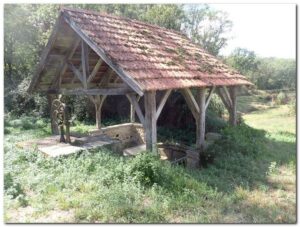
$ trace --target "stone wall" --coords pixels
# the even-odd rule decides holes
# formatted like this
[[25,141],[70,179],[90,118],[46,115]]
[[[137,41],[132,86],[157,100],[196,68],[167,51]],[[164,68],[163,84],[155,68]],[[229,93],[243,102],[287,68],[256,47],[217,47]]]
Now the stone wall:
[[145,141],[144,136],[144,129],[142,125],[143,124],[135,123],[123,123],[125,124],[121,124],[105,127],[100,130],[94,130],[89,133],[92,135],[105,134],[107,135],[111,138],[120,140],[123,145],[124,143],[124,148],[130,147],[131,146],[135,146],[139,145],[144,144]]

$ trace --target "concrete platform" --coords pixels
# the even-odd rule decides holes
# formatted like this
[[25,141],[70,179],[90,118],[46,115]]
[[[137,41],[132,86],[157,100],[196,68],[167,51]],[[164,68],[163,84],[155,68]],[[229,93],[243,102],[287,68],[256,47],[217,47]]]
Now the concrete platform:
[[118,140],[112,139],[106,135],[102,135],[88,136],[79,138],[77,137],[71,136],[71,144],[65,143],[60,143],[59,140],[60,136],[56,135],[48,137],[42,139],[38,139],[22,142],[17,144],[17,146],[28,149],[36,147],[38,151],[39,151],[50,157],[55,157],[67,155],[75,153],[79,151],[86,150],[103,147],[108,149],[117,150],[120,145],[120,141]]

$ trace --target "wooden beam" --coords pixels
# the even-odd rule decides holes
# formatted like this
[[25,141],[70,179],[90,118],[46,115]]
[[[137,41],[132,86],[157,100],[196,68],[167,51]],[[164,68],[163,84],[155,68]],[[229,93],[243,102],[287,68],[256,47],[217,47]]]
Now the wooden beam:
[[219,96],[221,99],[223,103],[228,111],[230,110],[230,105],[226,99],[225,95],[224,94],[220,88],[217,88],[216,91]]
[[196,137],[197,135],[196,142],[196,147],[201,149],[199,150],[202,151],[204,146],[205,138],[205,115],[206,111],[205,106],[205,88],[199,88],[201,89],[196,89],[198,99],[197,102],[199,106],[200,112],[196,120]]
[[237,92],[237,88],[233,86],[229,88],[229,92],[232,103],[229,113],[230,115],[229,121],[231,125],[235,126],[237,123],[237,98],[236,100]]
[[88,88],[84,86],[85,83],[84,80],[83,76],[79,70],[77,69],[76,68],[71,62],[68,62],[68,66],[72,71],[76,77],[80,80],[84,87],[85,89]]
[[76,37],[70,49],[68,54],[66,56],[62,62],[61,66],[58,70],[56,75],[50,87],[53,88],[59,84],[57,82],[65,72],[67,68],[68,61],[71,59],[75,52],[80,42],[80,39]]
[[101,96],[99,95],[95,97],[95,101],[94,105],[95,103],[96,119],[96,127],[97,129],[101,129],[101,110],[104,102],[107,96],[105,95]]
[[205,102],[205,111],[207,109],[209,104],[212,97],[212,95],[215,89],[215,86],[213,86],[210,90]]
[[98,85],[100,87],[106,84],[108,84],[111,78],[114,73],[115,72],[111,69],[108,69],[107,71],[107,75],[105,74],[102,75],[102,78]]
[[91,82],[94,78],[96,75],[96,74],[101,66],[103,61],[100,57],[96,64],[92,72],[89,76],[87,82],[88,84],[91,83]]
[[145,125],[144,127],[145,131],[146,149],[153,152],[157,152],[157,134],[156,107],[156,92],[154,91],[147,91],[144,96],[145,112]]
[[181,92],[186,101],[188,106],[192,113],[195,119],[197,119],[197,115],[198,116],[200,112],[199,107],[191,91],[189,90],[191,89],[186,88],[185,89],[181,89]]
[[29,93],[32,93],[37,84],[38,81],[41,75],[40,73],[41,73],[44,68],[49,54],[57,38],[58,31],[59,31],[62,20],[61,16],[59,16],[54,26],[48,42],[42,53],[39,63],[35,71],[34,75],[32,79],[29,87],[28,90]]
[[89,66],[88,51],[88,47],[86,43],[85,43],[83,39],[81,42],[81,56],[82,72],[82,78],[83,86],[86,90],[87,88],[87,77],[89,74]]
[[172,91],[171,89],[170,89],[166,91],[163,96],[158,106],[156,113],[156,120],[158,119],[166,102]]
[[76,33],[90,46],[90,48],[94,50],[103,60],[105,62],[121,77],[123,81],[127,83],[135,92],[141,96],[144,94],[143,90],[137,82],[131,77],[123,71],[123,69],[116,64],[106,55],[105,51],[101,48],[84,33],[66,14],[63,14],[63,17],[65,20]]
[[131,89],[127,88],[111,88],[87,89],[79,88],[77,89],[71,89],[73,90],[65,89],[50,89],[46,92],[49,94],[54,94],[73,95],[124,95],[129,94],[134,92]]
[[[73,72],[73,78],[70,84],[73,85],[77,78],[77,77]],[[80,72],[82,67],[82,66],[81,63],[78,69]],[[82,83],[80,80],[80,85],[82,85]],[[66,85],[66,84],[65,83],[65,85]]]
[[145,119],[140,107],[138,103],[137,98],[134,94],[129,94],[127,95],[126,95],[128,99],[133,106],[138,116],[141,123],[141,124],[145,125]]
[[[135,115],[136,111],[133,105],[133,103],[132,105],[130,101],[130,122],[133,123],[135,122]],[[139,102],[140,98],[140,96],[137,96],[137,102]]]
[[232,102],[228,89],[226,88],[228,87],[222,86],[222,90],[224,91],[225,98],[226,98],[229,104],[229,106],[232,106]]

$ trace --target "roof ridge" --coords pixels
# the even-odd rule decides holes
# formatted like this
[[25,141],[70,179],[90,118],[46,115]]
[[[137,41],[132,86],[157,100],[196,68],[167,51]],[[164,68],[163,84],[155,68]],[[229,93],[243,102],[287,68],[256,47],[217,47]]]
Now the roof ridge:
[[60,9],[61,12],[68,11],[78,12],[85,13],[93,15],[103,16],[121,20],[128,20],[141,25],[145,25],[150,27],[167,31],[178,34],[178,35],[183,36],[186,38],[187,38],[185,34],[179,31],[172,29],[170,29],[153,24],[142,21],[135,19],[130,18],[123,16],[119,16],[111,14],[104,12],[100,12],[92,10],[83,9],[61,6]]

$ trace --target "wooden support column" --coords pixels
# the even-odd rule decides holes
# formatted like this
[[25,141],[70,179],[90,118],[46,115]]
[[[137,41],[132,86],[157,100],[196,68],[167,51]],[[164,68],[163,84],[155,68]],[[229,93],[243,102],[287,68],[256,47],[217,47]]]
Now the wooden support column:
[[144,96],[145,112],[145,127],[144,125],[145,130],[146,148],[146,149],[151,151],[153,152],[157,152],[157,139],[156,110],[156,91],[147,91],[149,92],[145,92]]
[[53,100],[57,98],[57,95],[53,95],[49,94],[47,96],[50,113],[51,125],[51,131],[53,135],[58,135],[59,133],[58,125],[55,122],[53,118],[53,113],[52,115],[53,111],[52,104]]
[[233,86],[229,88],[229,96],[230,94],[231,104],[232,104],[230,108],[229,115],[229,121],[231,125],[235,126],[237,123],[237,111],[236,113],[237,107],[236,107],[237,102],[236,98],[237,88]]
[[200,151],[202,151],[204,146],[205,138],[205,116],[206,110],[205,106],[206,102],[206,98],[205,95],[206,89],[202,88],[200,88],[196,90],[197,94],[196,96],[197,100],[197,103],[199,107],[199,114],[196,119],[196,137],[197,135],[196,142],[196,147],[200,149]]
[[97,129],[101,129],[101,110],[104,102],[107,96],[106,95],[102,96],[98,95],[94,97],[93,96],[89,96],[91,100],[94,104],[95,105],[96,121],[96,127]]

